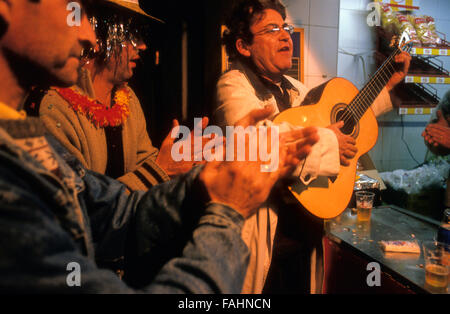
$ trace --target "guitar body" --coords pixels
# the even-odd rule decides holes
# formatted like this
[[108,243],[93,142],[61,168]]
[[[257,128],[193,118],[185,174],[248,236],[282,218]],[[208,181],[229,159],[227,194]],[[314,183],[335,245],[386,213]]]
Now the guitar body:
[[[289,187],[293,194],[308,211],[321,218],[328,219],[333,218],[341,214],[346,208],[351,199],[353,193],[356,175],[356,169],[359,158],[373,148],[378,138],[378,125],[373,111],[369,108],[359,120],[352,120],[355,125],[346,126],[344,133],[355,138],[358,151],[356,156],[351,161],[351,165],[347,167],[341,166],[339,174],[336,178],[320,177],[306,186],[299,182]],[[274,119],[274,123],[288,122],[294,125],[306,127],[308,126],[327,127],[342,120],[342,116],[348,117],[347,105],[358,95],[358,89],[348,80],[341,78],[335,78],[313,89],[309,92],[301,106],[288,109],[282,112]]]

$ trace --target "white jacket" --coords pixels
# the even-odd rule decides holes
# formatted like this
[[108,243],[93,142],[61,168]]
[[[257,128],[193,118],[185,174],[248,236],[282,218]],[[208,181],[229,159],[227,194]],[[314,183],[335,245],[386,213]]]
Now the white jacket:
[[[263,85],[254,72],[237,63],[238,70],[231,70],[222,75],[217,84],[217,106],[214,116],[216,122],[223,127],[233,125],[254,109],[261,109],[268,105],[274,107],[274,115],[280,113],[275,98]],[[278,216],[276,206],[272,205],[260,209],[245,222],[242,234],[243,239],[250,249],[250,260],[242,291],[244,293],[261,293],[268,273],[272,256],[272,250]],[[296,174],[304,184],[308,184],[319,176],[334,176],[338,174],[340,167],[339,149],[337,139],[333,131],[325,128],[318,128],[320,139],[318,143],[314,145],[300,174],[300,166]],[[321,261],[321,247],[310,252],[311,274],[310,293],[320,293],[322,285],[323,276],[322,267],[317,264]],[[291,77],[284,76],[293,87],[288,89],[291,107],[299,106],[303,101],[309,90],[305,85]],[[385,87],[371,107],[376,116],[380,115],[392,109],[392,105],[389,94]],[[284,125],[280,129],[280,133],[294,126]]]

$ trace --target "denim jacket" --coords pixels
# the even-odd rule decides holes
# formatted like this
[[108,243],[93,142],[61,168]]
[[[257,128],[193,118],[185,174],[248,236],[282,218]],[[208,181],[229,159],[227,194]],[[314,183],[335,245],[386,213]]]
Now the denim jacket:
[[[219,204],[207,203],[198,176],[202,168],[198,167],[174,180],[157,186],[146,192],[125,193],[125,186],[119,182],[87,170],[51,136],[46,136],[59,164],[59,176],[48,171],[30,155],[16,145],[11,135],[12,130],[18,130],[31,136],[42,126],[36,121],[29,119],[23,121],[2,120],[0,130],[0,292],[7,293],[227,293],[240,293],[248,261],[248,250],[240,235],[243,222],[242,216],[231,208]],[[140,281],[139,290],[131,288],[112,271],[98,266],[123,259],[132,274],[148,277]],[[71,270],[68,265],[75,262],[80,266],[81,286],[69,287],[67,280]]]

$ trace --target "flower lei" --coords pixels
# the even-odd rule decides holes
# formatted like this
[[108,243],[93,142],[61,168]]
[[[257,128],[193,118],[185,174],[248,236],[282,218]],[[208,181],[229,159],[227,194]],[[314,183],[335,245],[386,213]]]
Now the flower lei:
[[109,127],[107,126],[116,127],[122,125],[127,119],[130,113],[129,107],[130,97],[129,91],[125,88],[120,89],[116,91],[113,101],[113,104],[109,109],[103,104],[98,101],[81,94],[73,88],[54,88],[69,104],[69,105],[75,112],[79,112],[83,114],[97,127]]

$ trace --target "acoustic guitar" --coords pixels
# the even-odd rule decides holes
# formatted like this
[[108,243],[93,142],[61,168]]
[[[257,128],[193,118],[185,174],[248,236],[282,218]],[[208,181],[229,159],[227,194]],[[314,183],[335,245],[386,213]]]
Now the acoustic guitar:
[[396,47],[394,51],[380,67],[360,92],[350,81],[342,78],[335,78],[309,91],[301,106],[288,109],[275,116],[274,123],[288,122],[294,125],[306,127],[308,126],[327,127],[337,122],[344,121],[345,125],[340,131],[351,136],[356,140],[357,154],[351,161],[350,167],[341,166],[338,177],[319,177],[306,186],[299,181],[288,188],[291,192],[308,211],[320,218],[329,219],[338,216],[345,210],[351,199],[353,193],[356,175],[356,169],[359,158],[373,148],[378,138],[378,126],[376,118],[370,107],[395,72],[395,64],[394,57],[404,51],[410,52],[411,44],[404,44],[402,48]]

